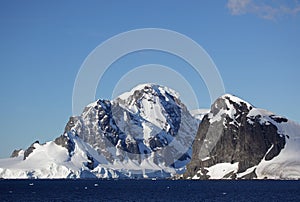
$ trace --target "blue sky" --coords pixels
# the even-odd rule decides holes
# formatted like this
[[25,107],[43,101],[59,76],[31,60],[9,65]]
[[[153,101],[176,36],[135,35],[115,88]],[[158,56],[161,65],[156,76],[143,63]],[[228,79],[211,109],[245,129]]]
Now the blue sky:
[[[263,1],[246,0],[194,1],[49,1],[12,1],[0,1],[0,108],[1,112],[0,121],[0,157],[8,157],[14,148],[26,148],[36,140],[43,142],[52,140],[63,132],[65,125],[72,114],[72,92],[77,73],[88,54],[101,43],[117,34],[134,29],[147,28],[160,28],[173,30],[189,37],[202,46],[211,57],[219,70],[225,86],[226,92],[234,94],[250,102],[257,107],[264,108],[299,122],[300,87],[299,83],[300,67],[300,1]],[[207,108],[211,105],[205,85],[201,79],[195,77],[194,73],[184,62],[173,56],[155,51],[146,51],[139,53],[135,53],[121,59],[110,67],[99,84],[96,97],[110,99],[115,86],[121,77],[135,67],[151,63],[155,63],[171,67],[185,78],[196,91],[200,107]]]

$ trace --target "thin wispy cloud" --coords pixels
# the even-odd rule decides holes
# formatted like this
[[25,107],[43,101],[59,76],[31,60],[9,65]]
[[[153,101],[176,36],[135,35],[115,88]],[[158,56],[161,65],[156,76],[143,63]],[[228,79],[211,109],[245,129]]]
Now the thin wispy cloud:
[[294,16],[298,14],[300,14],[300,1],[298,0],[289,1],[277,0],[267,0],[263,1],[255,0],[228,0],[227,7],[232,15],[241,15],[246,14],[248,13],[253,14],[261,18],[269,20],[275,20],[281,17],[286,16]]

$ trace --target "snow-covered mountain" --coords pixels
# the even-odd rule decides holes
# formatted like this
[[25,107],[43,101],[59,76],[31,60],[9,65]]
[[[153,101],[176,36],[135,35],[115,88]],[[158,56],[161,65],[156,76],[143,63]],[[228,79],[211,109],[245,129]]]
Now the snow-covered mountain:
[[25,150],[15,150],[10,159],[0,159],[0,178],[143,178],[156,178],[181,177],[187,179],[300,179],[300,125],[292,121],[262,109],[256,108],[244,100],[228,94],[222,96],[213,103],[210,110],[197,110],[190,112],[180,100],[178,93],[166,87],[153,84],[142,84],[112,101],[100,100],[90,104],[85,108],[80,116],[71,117],[66,125],[64,133],[53,141],[42,144],[35,142]]
[[205,115],[199,127],[193,146],[193,150],[192,159],[187,166],[187,171],[182,177],[190,179],[260,179],[268,178],[269,179],[300,179],[300,125],[292,121],[265,110],[256,108],[247,102],[229,94],[226,94],[216,100],[213,104],[209,113]]
[[96,177],[101,178],[170,177],[177,173],[183,172],[191,157],[191,146],[197,131],[199,121],[190,114],[186,107],[179,99],[179,94],[169,88],[153,84],[144,84],[136,87],[129,92],[122,95],[112,101],[104,100],[99,100],[88,105],[80,116],[71,117],[65,128],[65,132],[53,141],[42,144],[35,142],[26,150],[14,151],[12,158],[0,160],[0,178],[81,178]]

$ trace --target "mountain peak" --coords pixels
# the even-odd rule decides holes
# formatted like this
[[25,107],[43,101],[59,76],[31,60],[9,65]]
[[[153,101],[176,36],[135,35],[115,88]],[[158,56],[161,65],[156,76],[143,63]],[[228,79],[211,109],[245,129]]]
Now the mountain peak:
[[294,156],[299,150],[299,129],[300,125],[295,124],[284,117],[278,116],[269,111],[257,108],[245,101],[235,96],[229,94],[225,94],[217,99],[212,105],[209,113],[205,116],[200,124],[193,146],[193,153],[191,162],[187,166],[187,171],[184,175],[184,177],[196,179],[249,179],[256,178],[261,179],[265,178],[284,179],[296,179],[299,175],[299,157]]
[[247,102],[244,100],[234,95],[230,94],[226,94],[222,95],[219,99],[221,99],[229,101],[229,103],[227,102],[226,104],[229,106],[234,104],[232,103],[235,103],[239,105],[243,105],[243,104],[247,105],[248,108],[252,107],[253,109],[253,105],[248,102]]
[[212,123],[216,121],[223,120],[225,121],[225,117],[228,117],[236,122],[235,120],[241,115],[238,114],[248,114],[250,110],[254,108],[251,104],[235,96],[230,94],[226,94],[220,97],[212,104],[210,112],[208,115],[210,119],[211,124]]
[[170,88],[153,83],[143,83],[145,84],[140,84],[138,85],[128,92],[126,92],[117,97],[117,99],[126,100],[130,97],[134,95],[142,92],[143,93],[149,94],[150,93],[155,94],[160,94],[165,95],[166,93],[174,97],[178,98],[180,97],[179,93],[174,90]]
[[[53,141],[42,144],[35,142],[27,150],[18,150],[14,152],[11,159],[0,160],[0,178],[95,178],[129,178],[168,177],[183,173],[187,164],[187,169],[183,177],[197,179],[238,179],[265,178],[298,179],[300,175],[300,164],[298,155],[300,151],[300,125],[262,109],[256,108],[247,102],[231,94],[226,94],[218,98],[212,105],[210,111],[204,110],[193,111],[193,117],[179,98],[179,94],[169,88],[155,84],[148,83],[139,85],[113,101],[100,99],[92,103],[85,108],[80,116],[71,117],[65,128],[65,132]],[[200,124],[196,116],[202,119]]]

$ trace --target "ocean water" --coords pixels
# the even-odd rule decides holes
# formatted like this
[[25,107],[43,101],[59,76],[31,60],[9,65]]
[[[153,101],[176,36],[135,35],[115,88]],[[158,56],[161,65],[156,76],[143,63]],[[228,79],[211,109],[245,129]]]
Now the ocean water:
[[181,180],[176,181],[168,180],[75,180],[0,180],[0,201],[92,201],[182,201],[264,201],[300,201],[300,181],[275,181],[270,180],[234,181],[203,181]]

